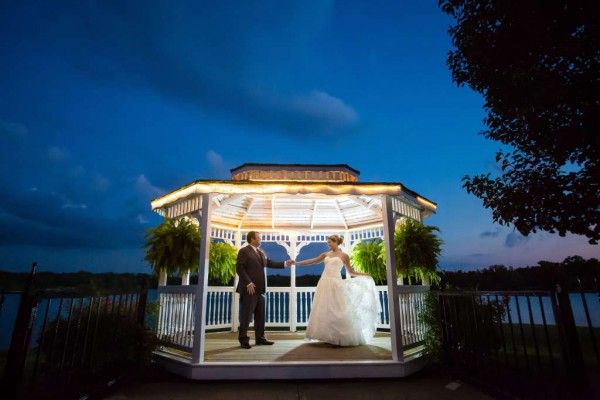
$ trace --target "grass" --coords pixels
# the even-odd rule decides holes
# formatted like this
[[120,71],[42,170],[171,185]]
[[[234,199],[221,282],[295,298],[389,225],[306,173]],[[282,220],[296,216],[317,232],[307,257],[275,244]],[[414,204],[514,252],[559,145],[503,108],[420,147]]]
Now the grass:
[[[466,349],[481,349],[481,355],[487,355],[491,361],[522,369],[541,370],[559,370],[565,367],[563,360],[562,349],[558,328],[554,325],[545,326],[525,324],[521,326],[517,323],[511,324],[502,324],[502,327],[488,332],[485,337],[466,336],[464,343]],[[578,336],[586,367],[591,369],[598,368],[599,362],[596,358],[592,339],[588,327],[577,327]],[[600,347],[600,328],[593,328],[597,343]]]

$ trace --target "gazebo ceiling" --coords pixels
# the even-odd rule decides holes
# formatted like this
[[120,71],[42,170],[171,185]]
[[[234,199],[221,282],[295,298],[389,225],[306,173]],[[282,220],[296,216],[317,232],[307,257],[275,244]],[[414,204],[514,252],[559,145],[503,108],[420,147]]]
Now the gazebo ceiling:
[[199,180],[153,200],[152,209],[164,216],[173,217],[188,215],[200,209],[202,194],[212,193],[213,206],[211,214],[212,224],[240,230],[257,229],[346,230],[382,223],[382,195],[394,196],[400,214],[419,220],[435,211],[437,205],[398,183],[369,183],[357,182],[359,172],[344,164],[326,165],[276,164],[245,164],[232,170],[232,180]]
[[315,229],[338,230],[344,230],[382,222],[381,201],[380,196],[370,196],[346,195],[338,196],[275,194],[271,195],[239,194],[230,195],[220,194],[214,197],[215,206],[212,213],[212,223],[243,230],[250,229],[292,229],[311,230]]

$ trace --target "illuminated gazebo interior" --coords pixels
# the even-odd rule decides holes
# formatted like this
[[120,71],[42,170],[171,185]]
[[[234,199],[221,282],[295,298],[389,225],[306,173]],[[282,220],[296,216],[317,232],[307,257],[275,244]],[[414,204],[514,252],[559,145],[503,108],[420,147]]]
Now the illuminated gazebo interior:
[[[387,277],[386,300],[388,307],[385,326],[389,326],[393,360],[403,362],[403,342],[399,301],[402,294],[397,281],[392,241],[395,225],[408,218],[419,221],[436,212],[436,204],[397,182],[359,182],[359,171],[345,164],[270,164],[246,163],[231,170],[231,180],[198,180],[153,200],[152,209],[164,217],[172,218],[185,217],[197,222],[200,228],[201,242],[198,286],[159,288],[159,294],[167,296],[171,293],[188,293],[192,298],[193,310],[186,311],[194,332],[193,337],[187,337],[178,344],[191,350],[190,366],[204,365],[205,331],[215,326],[237,328],[237,297],[232,288],[228,289],[231,306],[223,323],[210,325],[212,309],[207,310],[208,289],[208,248],[212,240],[221,240],[240,248],[245,245],[245,234],[251,230],[261,231],[263,242],[277,243],[283,247],[291,259],[296,259],[300,249],[308,244],[318,242],[324,243],[332,232],[344,236],[344,250],[350,254],[353,247],[362,240],[382,239],[385,244],[387,259]],[[292,265],[290,287],[286,288],[289,313],[284,321],[267,321],[267,326],[287,326],[292,332],[301,327],[310,308],[302,309],[304,298],[295,281],[296,271]],[[167,310],[169,302],[161,303],[162,316],[174,311]],[[203,321],[199,329],[192,321]],[[183,284],[187,285],[189,277],[183,277]],[[231,370],[229,376],[237,376]]]

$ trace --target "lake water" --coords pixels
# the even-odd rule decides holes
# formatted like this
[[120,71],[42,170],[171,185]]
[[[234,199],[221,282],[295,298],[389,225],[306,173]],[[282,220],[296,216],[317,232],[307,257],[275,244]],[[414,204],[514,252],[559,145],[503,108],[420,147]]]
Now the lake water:
[[[5,297],[4,305],[0,313],[0,350],[6,350],[9,346],[10,340],[20,298],[20,294],[7,294]],[[517,300],[521,314],[521,318],[524,323],[529,323],[530,319],[526,297],[520,297],[517,299],[512,297],[509,306],[513,322],[518,321]],[[591,322],[594,327],[600,327],[600,299],[597,293],[586,293],[585,296],[589,310]],[[570,295],[575,321],[578,326],[585,326],[587,325],[582,298],[579,293],[574,293]],[[532,311],[531,316],[535,324],[541,324],[543,320],[540,305],[538,298],[530,298]],[[550,300],[548,297],[544,297],[542,301],[547,324],[554,325],[554,320]],[[148,301],[155,301],[157,297],[157,290],[150,290],[148,296]]]

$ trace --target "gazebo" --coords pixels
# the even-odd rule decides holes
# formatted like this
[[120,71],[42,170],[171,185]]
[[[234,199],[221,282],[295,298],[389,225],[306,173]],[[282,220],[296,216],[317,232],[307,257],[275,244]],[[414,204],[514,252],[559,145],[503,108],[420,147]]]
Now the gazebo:
[[[231,170],[231,180],[198,180],[153,200],[151,204],[153,210],[167,218],[188,217],[199,224],[201,239],[198,285],[188,285],[188,277],[183,277],[181,286],[158,286],[159,312],[158,335],[166,344],[156,353],[168,369],[192,379],[289,379],[405,376],[421,368],[426,363],[421,351],[424,331],[417,317],[429,286],[405,286],[398,282],[394,265],[393,236],[396,225],[408,218],[420,221],[436,211],[436,204],[398,182],[359,182],[359,172],[345,164],[326,165],[246,163]],[[245,245],[245,234],[251,230],[261,231],[262,241],[280,244],[291,259],[295,259],[304,246],[317,242],[325,243],[329,235],[335,233],[344,236],[344,250],[350,254],[354,246],[362,240],[383,239],[387,257],[387,286],[378,286],[383,310],[376,341],[381,347],[363,353],[358,349],[320,349],[304,341],[298,331],[306,326],[315,287],[296,287],[296,266],[291,266],[290,287],[268,287],[267,292],[267,328],[277,329],[278,340],[275,346],[264,346],[259,350],[239,350],[234,335],[223,331],[235,332],[237,328],[239,299],[233,287],[208,287],[209,247],[211,241],[220,240],[240,248]],[[304,349],[312,355],[302,357]]]

